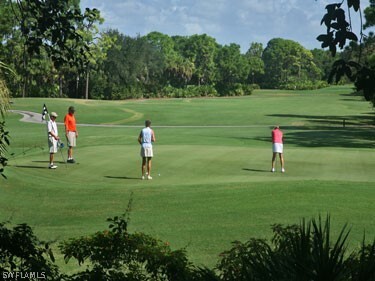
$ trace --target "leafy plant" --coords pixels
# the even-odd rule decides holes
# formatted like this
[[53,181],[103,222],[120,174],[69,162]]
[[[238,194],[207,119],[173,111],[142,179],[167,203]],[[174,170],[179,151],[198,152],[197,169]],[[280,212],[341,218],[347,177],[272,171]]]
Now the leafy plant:
[[[20,224],[10,229],[6,227],[6,223],[0,223],[0,270],[3,274],[15,272],[31,272],[43,274],[49,280],[59,280],[59,274],[58,269],[54,262],[54,256],[49,243],[40,241],[34,234],[31,228],[25,224]],[[28,280],[37,280],[37,277]]]
[[[271,226],[274,234],[270,241],[252,238],[244,243],[235,240],[231,249],[222,253],[221,258],[215,270],[204,267],[195,267],[188,259],[184,249],[172,251],[169,244],[142,233],[128,233],[130,202],[127,211],[122,215],[107,219],[110,229],[87,236],[62,242],[59,246],[66,260],[76,259],[79,265],[87,264],[85,269],[71,275],[61,275],[54,261],[54,257],[49,243],[40,241],[33,233],[32,229],[24,223],[10,229],[6,227],[6,223],[0,223],[0,271],[4,274],[15,272],[39,272],[49,280],[84,281],[96,280],[121,281],[125,280],[138,281],[144,280],[167,281],[265,281],[318,281],[322,280],[339,281],[375,281],[375,239],[372,244],[366,245],[364,236],[361,248],[357,251],[348,254],[346,248],[349,231],[346,225],[342,228],[336,239],[332,239],[330,218],[306,221],[303,218],[299,224],[285,226],[278,224]],[[28,280],[38,280],[33,277]]]
[[[0,171],[0,175],[1,175],[5,178],[7,177],[3,174],[4,168],[7,164],[7,159],[5,155],[7,151],[7,147],[10,144],[7,131],[5,131],[5,122],[1,120],[0,125],[0,164],[1,166]],[[0,75],[0,116],[2,120],[3,120],[7,110],[9,109],[9,91],[4,80],[3,80]],[[4,71],[13,73],[13,72],[8,66],[1,62],[0,63],[0,68],[2,71],[0,74]]]
[[[339,82],[342,77],[347,76],[355,85],[357,91],[362,91],[366,100],[371,102],[375,107],[375,64],[369,62],[361,63],[362,51],[363,46],[360,42],[360,53],[358,61],[339,59],[333,65],[328,81],[331,83],[335,77],[335,83]],[[346,21],[345,11],[341,8],[343,1],[340,3],[330,4],[326,6],[327,13],[323,17],[321,23],[322,25],[324,23],[327,28],[327,33],[318,36],[317,40],[322,42],[321,46],[324,48],[328,47],[333,57],[335,56],[337,51],[337,46],[342,50],[348,41],[357,42],[358,38],[356,34],[352,32],[351,23]],[[347,0],[348,10],[349,12],[352,7],[356,13],[360,8],[360,0]],[[372,2],[370,9],[369,7],[368,12],[373,11],[374,7]],[[372,43],[370,38],[367,43],[370,47],[374,44]],[[360,30],[361,42],[363,35],[362,26]],[[368,21],[367,27],[372,26],[373,22]],[[362,14],[360,16],[362,22]]]
[[274,234],[270,245],[267,241],[260,239],[250,239],[247,243],[235,242],[232,249],[223,253],[221,262],[219,263],[218,268],[221,272],[221,280],[242,280],[253,281],[264,280],[277,281],[296,280],[300,281],[321,280],[350,280],[349,261],[345,259],[346,251],[346,244],[349,233],[344,225],[336,241],[332,241],[330,223],[330,218],[328,215],[324,223],[320,218],[317,220],[313,219],[307,223],[304,219],[299,225],[284,226],[277,224],[272,227]]
[[353,253],[350,258],[349,262],[349,266],[351,271],[351,280],[356,281],[368,281],[375,280],[375,239],[372,244],[366,245],[365,242],[365,238],[364,236],[361,248],[359,249],[357,253]]
[[70,276],[70,280],[174,280],[202,280],[203,276],[210,276],[210,271],[206,269],[193,269],[192,265],[188,260],[184,249],[174,251],[170,249],[169,244],[153,238],[151,236],[141,233],[128,233],[130,202],[127,211],[122,215],[107,219],[109,226],[109,230],[102,231],[88,236],[69,240],[61,243],[59,247],[64,255],[66,262],[72,258],[76,259],[81,266],[85,262],[91,265],[84,271],[80,272]]
[[44,49],[53,62],[56,68],[60,68],[63,64],[68,63],[72,66],[75,65],[84,69],[87,63],[87,52],[91,49],[83,39],[78,29],[85,25],[91,25],[98,20],[99,12],[97,9],[88,9],[82,14],[78,5],[74,5],[68,1],[51,1],[31,0],[25,1],[17,0],[16,4],[20,12],[20,18],[18,18],[20,29],[25,40],[25,46],[29,55],[40,54],[42,49]]
[[[343,3],[334,3],[326,6],[327,13],[323,17],[320,24],[324,23],[327,28],[327,34],[322,34],[317,37],[317,40],[322,42],[322,48],[328,47],[334,57],[335,53],[336,55],[337,45],[342,49],[345,45],[347,40],[358,41],[357,35],[353,33],[350,29],[350,23],[346,21],[345,12],[341,7]],[[353,7],[356,12],[358,11],[359,7],[359,0],[348,0],[348,6],[349,8]]]
[[4,130],[5,126],[5,122],[0,122],[0,165],[2,166],[0,169],[0,174],[5,178],[7,177],[2,173],[4,172],[4,168],[7,164],[7,160],[8,160],[5,156],[5,155],[7,151],[7,145],[8,147],[10,143],[8,137],[9,132]]

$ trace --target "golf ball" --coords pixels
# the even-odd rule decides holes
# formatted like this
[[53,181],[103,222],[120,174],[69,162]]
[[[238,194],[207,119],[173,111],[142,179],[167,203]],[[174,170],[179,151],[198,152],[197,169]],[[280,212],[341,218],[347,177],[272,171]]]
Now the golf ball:
[[159,176],[161,176],[160,172],[158,175]]

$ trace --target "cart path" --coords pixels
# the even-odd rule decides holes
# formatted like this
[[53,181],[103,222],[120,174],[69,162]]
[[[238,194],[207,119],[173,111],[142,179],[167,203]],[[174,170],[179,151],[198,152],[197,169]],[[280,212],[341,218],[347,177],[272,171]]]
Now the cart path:
[[[152,127],[156,128],[252,128],[271,127],[274,125],[160,125]],[[9,112],[20,114],[23,116],[19,121],[25,122],[43,124],[47,121],[42,121],[42,114],[28,111],[18,110],[9,110]],[[140,128],[145,127],[142,125],[130,125],[104,124],[87,124],[77,123],[77,126],[92,127],[107,127],[130,128]],[[57,124],[64,124],[61,122],[57,122]]]

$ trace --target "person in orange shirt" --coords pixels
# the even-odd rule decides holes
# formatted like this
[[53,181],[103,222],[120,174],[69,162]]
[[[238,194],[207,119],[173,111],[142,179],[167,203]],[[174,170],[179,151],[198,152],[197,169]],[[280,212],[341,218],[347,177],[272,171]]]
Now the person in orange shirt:
[[68,113],[66,114],[64,119],[65,131],[66,136],[68,144],[68,158],[67,162],[70,163],[75,163],[75,161],[73,157],[73,149],[76,145],[76,140],[78,136],[78,132],[76,126],[75,112],[75,108],[71,105],[68,109]]
[[273,153],[272,162],[272,167],[271,172],[275,172],[275,165],[277,154],[279,154],[280,161],[281,167],[281,172],[284,173],[285,171],[284,167],[283,148],[283,132],[281,131],[279,126],[275,126],[272,132]]

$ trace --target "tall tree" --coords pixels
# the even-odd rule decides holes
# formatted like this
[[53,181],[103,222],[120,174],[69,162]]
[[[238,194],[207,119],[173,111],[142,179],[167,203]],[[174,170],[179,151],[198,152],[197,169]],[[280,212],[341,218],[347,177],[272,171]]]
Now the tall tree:
[[146,40],[154,47],[155,52],[159,53],[163,62],[163,77],[161,81],[159,81],[160,86],[171,85],[175,87],[184,87],[190,80],[192,76],[194,67],[192,63],[186,59],[181,56],[175,49],[175,43],[173,39],[169,36],[165,34],[158,32],[151,32],[146,36]]
[[[117,37],[109,36],[106,32],[102,32],[90,47],[91,49],[89,59],[90,62],[87,68],[86,79],[86,83],[80,83],[81,79],[80,72],[76,69],[70,69],[70,80],[70,92],[74,94],[75,97],[81,97],[82,92],[86,93],[84,94],[85,98],[93,98],[98,99],[103,98],[103,94],[105,91],[107,78],[105,74],[103,66],[107,58],[109,49],[116,44]],[[88,82],[90,76],[90,85]]]
[[134,38],[124,35],[115,30],[109,30],[108,35],[116,38],[116,42],[108,51],[107,57],[103,65],[108,83],[106,93],[106,97],[112,99],[138,98],[150,93],[160,76],[163,70],[162,61],[160,54],[150,43],[147,38],[138,36]]
[[[88,20],[79,25],[78,33],[82,36],[84,43],[89,47],[89,51],[86,53],[80,53],[84,58],[87,57],[87,62],[84,71],[86,75],[85,99],[89,99],[89,76],[90,70],[95,68],[96,65],[105,59],[106,55],[106,50],[111,46],[112,42],[109,37],[104,36],[98,37],[99,31],[95,24],[96,22],[103,23],[104,19],[100,17],[100,13],[97,9],[91,14],[89,22]],[[77,82],[80,73],[80,69],[78,67],[77,72]]]
[[300,81],[317,79],[319,75],[319,71],[313,61],[313,57],[310,51],[307,50],[298,43],[294,41],[278,38],[276,38],[269,41],[263,53],[263,59],[265,66],[265,74],[264,87],[279,88],[283,85]]
[[[29,54],[31,55],[40,53],[40,49],[45,49],[47,53],[51,58],[57,68],[66,63],[83,67],[87,62],[84,52],[89,50],[88,44],[83,40],[82,36],[78,31],[79,27],[92,24],[97,18],[98,10],[86,8],[85,12],[82,14],[80,9],[78,0],[56,1],[28,0],[29,1],[16,0],[20,12],[20,16],[19,20],[22,33],[25,39],[25,45]],[[83,56],[77,56],[77,52],[83,54]]]
[[[340,3],[330,4],[326,6],[327,13],[323,17],[321,23],[325,25],[327,29],[326,34],[322,34],[317,37],[317,40],[322,42],[322,48],[328,47],[333,57],[335,56],[337,48],[343,49],[349,41],[355,42],[359,41],[360,52],[356,60],[342,58],[338,60],[333,64],[329,79],[329,83],[335,79],[337,83],[345,74],[355,84],[357,91],[363,92],[365,99],[371,102],[375,107],[375,65],[373,56],[374,50],[374,45],[373,34],[370,34],[368,41],[363,33],[362,26],[359,31],[360,39],[352,30],[351,21],[347,19],[345,11],[341,6],[346,3],[349,11],[352,9],[356,12],[360,11],[360,0],[347,0]],[[366,9],[365,16],[367,21],[364,26],[366,28],[374,25],[374,1],[372,0],[370,6]],[[370,48],[369,52],[370,56],[363,56],[362,48]],[[364,44],[361,42],[365,37]],[[361,14],[358,16],[362,19]]]
[[370,0],[370,6],[366,8],[365,8],[364,12],[364,16],[366,21],[364,25],[364,27],[365,29],[370,27],[375,26],[375,0]]
[[250,70],[249,68],[248,82],[252,84],[256,83],[260,83],[259,82],[260,77],[264,74],[264,63],[262,59],[263,49],[264,49],[262,43],[256,43],[252,42],[250,46],[245,55],[245,57],[248,61]]
[[[192,82],[198,85],[204,85],[213,83],[215,80],[216,69],[215,62],[215,58],[218,49],[218,45],[215,39],[205,34],[201,35],[193,35],[189,37],[174,37],[175,42],[177,51],[186,59],[194,64],[194,71],[192,79]],[[185,65],[190,71],[189,63],[185,61]]]
[[219,92],[223,93],[228,94],[227,92],[231,90],[236,83],[244,83],[248,76],[250,65],[245,56],[241,54],[239,45],[232,43],[232,44],[224,46],[219,50],[217,58],[218,78],[218,82]]
[[79,28],[90,25],[98,19],[98,9],[86,9],[82,15],[79,5],[79,0],[57,1],[29,0],[16,0],[15,2],[8,0],[14,12],[14,16],[17,18],[24,42],[24,56],[23,63],[25,71],[24,75],[25,79],[24,85],[26,85],[29,74],[28,64],[29,60],[35,56],[45,53],[52,62],[54,67],[58,70],[62,67],[67,64],[72,67],[76,67],[80,69],[85,69],[88,61],[87,54],[90,49],[89,44],[83,40],[82,36],[79,32]]
[[330,52],[326,50],[318,49],[314,48],[316,49],[311,50],[311,52],[313,56],[313,61],[320,71],[320,79],[327,81],[331,70],[331,67],[334,61],[332,57]]
[[5,177],[3,173],[5,167],[7,163],[6,153],[7,149],[6,149],[9,144],[8,136],[8,132],[6,131],[5,130],[5,126],[4,117],[9,107],[9,91],[7,87],[3,78],[3,74],[8,71],[10,70],[7,66],[0,61],[0,176],[1,174],[4,178]]

